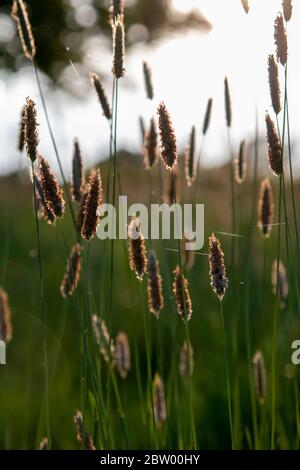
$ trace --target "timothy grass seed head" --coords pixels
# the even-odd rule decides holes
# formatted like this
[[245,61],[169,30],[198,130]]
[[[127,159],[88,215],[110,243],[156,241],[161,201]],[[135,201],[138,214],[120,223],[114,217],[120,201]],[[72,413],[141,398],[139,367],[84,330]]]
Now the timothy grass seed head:
[[4,341],[6,343],[10,342],[13,336],[13,331],[11,319],[11,312],[10,308],[8,295],[6,291],[2,288],[0,286],[0,340]]
[[94,87],[96,92],[103,111],[104,116],[109,120],[111,119],[111,111],[110,107],[104,88],[102,84],[99,76],[95,73],[90,73],[90,78],[91,82]]
[[268,67],[269,83],[271,99],[273,109],[276,115],[280,114],[281,108],[281,94],[279,81],[277,60],[276,62],[274,55],[269,55],[268,60]]
[[72,195],[75,202],[80,203],[82,197],[84,185],[84,181],[83,166],[81,151],[78,139],[76,137],[74,140],[74,145],[72,165]]
[[33,37],[31,25],[29,19],[27,10],[25,2],[22,0],[14,0],[12,8],[12,18],[16,21],[19,35],[25,57],[31,60],[33,60],[35,56],[36,52],[35,42]]
[[119,16],[114,22],[112,26],[113,40],[113,64],[112,71],[116,79],[123,77],[125,72],[124,64],[125,48],[125,33],[124,26],[123,22]]
[[196,131],[195,126],[193,126],[191,131],[189,140],[185,153],[185,173],[187,184],[190,188],[195,178],[196,174],[195,157],[196,145],[195,141],[196,139]]
[[81,234],[84,239],[88,241],[92,239],[95,236],[97,228],[99,222],[98,209],[102,202],[102,186],[100,170],[99,169],[92,172],[89,179],[89,183],[87,193],[85,200],[83,212],[84,212],[83,222],[81,230]]
[[150,122],[150,126],[148,131],[146,132],[145,137],[145,152],[144,163],[146,168],[149,169],[153,167],[157,161],[158,159],[158,141],[157,143],[158,138],[156,126],[154,118],[152,118]]
[[152,72],[150,67],[148,63],[144,61],[143,63],[143,67],[144,81],[145,85],[146,95],[148,99],[152,100],[154,96],[153,86],[152,79]]
[[135,274],[138,280],[141,282],[147,270],[147,255],[144,237],[143,236],[140,230],[140,222],[137,217],[133,217],[128,227],[129,247],[129,254],[130,268]]
[[284,66],[286,64],[288,56],[288,46],[286,30],[285,28],[284,21],[282,14],[281,13],[276,17],[275,21],[274,30],[274,36],[276,48],[277,58],[280,63]]
[[37,157],[37,151],[39,140],[38,128],[36,107],[35,102],[28,97],[27,96],[26,101],[24,116],[24,131],[26,148],[27,154],[31,161],[34,162]]
[[265,178],[261,183],[260,188],[258,204],[258,226],[262,232],[263,236],[267,238],[271,235],[274,213],[273,199],[272,188],[269,179]]
[[119,332],[115,340],[115,357],[116,367],[122,379],[126,379],[126,378],[131,367],[130,348],[127,334],[123,332]]
[[174,272],[173,291],[177,308],[178,315],[185,321],[190,321],[192,314],[192,302],[189,290],[189,283],[182,273],[179,266],[177,266]]
[[167,416],[166,407],[164,387],[164,384],[162,379],[158,373],[156,373],[154,378],[153,385],[153,392],[152,390],[153,398],[153,408],[155,423],[156,427],[160,428],[166,420]]
[[63,190],[58,183],[57,179],[53,173],[47,161],[40,155],[39,155],[38,159],[39,179],[40,180],[44,196],[47,206],[51,209],[57,218],[63,217],[65,210],[65,202],[63,196]]
[[157,113],[159,117],[159,126],[161,146],[161,154],[165,167],[169,170],[173,171],[175,166],[177,163],[177,145],[176,138],[173,126],[170,115],[164,103],[162,101],[159,105]]
[[164,303],[162,287],[162,278],[160,274],[160,269],[158,260],[154,251],[150,249],[148,256],[148,281],[147,286],[148,300],[148,304],[150,312],[154,314],[158,319],[161,310],[163,309]]
[[252,361],[254,386],[257,400],[258,400],[259,404],[263,405],[265,403],[267,395],[267,381],[265,365],[264,358],[261,351],[257,351],[253,357]]
[[228,286],[228,280],[226,276],[226,270],[224,262],[224,254],[221,248],[220,242],[213,233],[209,239],[209,273],[211,282],[210,283],[213,290],[218,297],[221,302]]
[[81,248],[79,243],[76,243],[71,249],[68,260],[65,274],[60,287],[60,291],[63,298],[73,295],[73,294],[76,289],[80,279],[81,265]]
[[267,133],[268,150],[269,164],[270,168],[274,175],[279,176],[283,173],[283,166],[282,149],[280,139],[274,122],[271,118],[269,114],[267,113],[265,118]]

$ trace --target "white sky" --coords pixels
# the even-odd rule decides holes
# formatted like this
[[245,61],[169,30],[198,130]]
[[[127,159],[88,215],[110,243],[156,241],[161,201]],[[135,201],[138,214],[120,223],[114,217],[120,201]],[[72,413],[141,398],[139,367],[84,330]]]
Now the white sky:
[[[184,146],[192,125],[197,124],[200,133],[207,100],[211,95],[214,101],[211,127],[206,141],[203,162],[207,165],[216,165],[226,158],[223,82],[225,74],[229,77],[233,106],[233,135],[237,146],[242,138],[251,139],[253,135],[255,107],[259,109],[260,131],[264,134],[264,115],[270,104],[267,76],[267,55],[274,52],[273,29],[274,20],[281,5],[281,0],[250,0],[250,13],[246,15],[239,0],[173,0],[176,7],[184,12],[198,7],[214,26],[209,34],[193,32],[183,34],[146,49],[139,45],[132,48],[126,59],[126,77],[120,81],[119,121],[118,140],[120,146],[136,151],[141,143],[137,121],[139,115],[143,115],[147,122],[155,111],[159,100],[164,100],[172,116],[180,147]],[[51,118],[65,167],[70,168],[73,136],[77,135],[80,140],[86,162],[90,164],[107,155],[108,137],[107,121],[101,115],[97,101],[92,88],[83,102],[69,96],[61,91],[50,92],[45,81]],[[41,141],[40,150],[55,167],[55,159],[45,124],[32,70],[29,66],[13,76],[0,76],[0,140],[1,146],[0,173],[7,172],[20,164],[20,157],[15,149],[20,109],[27,95],[36,100],[39,112]],[[289,42],[289,95],[292,132],[295,141],[299,139],[298,116],[300,108],[300,45],[300,3],[294,0],[293,16],[288,28]],[[101,64],[101,70],[107,70],[108,79],[105,84],[109,91],[111,84],[109,73],[111,66],[111,56],[103,46],[103,42],[100,37],[98,43],[94,46],[86,60],[92,70]],[[141,65],[143,58],[152,65],[155,97],[153,104],[145,99]],[[70,67],[69,74],[75,86],[79,86],[86,77],[76,78]],[[22,156],[21,160],[26,166],[26,159]]]

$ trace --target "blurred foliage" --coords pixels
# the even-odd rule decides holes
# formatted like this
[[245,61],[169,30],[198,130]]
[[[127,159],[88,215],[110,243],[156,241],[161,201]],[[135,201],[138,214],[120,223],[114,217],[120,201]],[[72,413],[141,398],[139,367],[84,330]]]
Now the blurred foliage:
[[[65,64],[70,58],[67,48],[70,48],[73,62],[80,62],[83,58],[85,51],[85,40],[101,35],[110,38],[111,34],[111,28],[108,21],[108,1],[102,0],[52,0],[47,2],[38,0],[28,0],[27,4],[37,48],[37,60],[39,67],[56,81],[59,69],[54,64]],[[170,0],[132,0],[127,3],[125,12],[126,18],[126,31],[132,31],[127,40],[127,48],[137,42],[149,43],[168,34],[192,28],[203,28],[208,29],[210,25],[200,12],[193,11],[187,14],[176,12],[172,9]],[[0,67],[5,67],[14,70],[18,69],[22,63],[23,59],[20,43],[17,34],[9,34],[12,27],[7,21],[10,14],[12,1],[1,0],[0,13],[4,25],[9,29],[8,34],[10,40],[6,41],[4,32],[0,44]]]

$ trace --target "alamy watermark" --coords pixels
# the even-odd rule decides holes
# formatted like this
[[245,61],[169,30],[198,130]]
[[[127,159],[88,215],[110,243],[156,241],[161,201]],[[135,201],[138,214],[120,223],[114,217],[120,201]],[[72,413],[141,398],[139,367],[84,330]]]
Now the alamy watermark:
[[97,235],[99,239],[127,239],[128,236],[135,238],[139,238],[139,231],[128,233],[128,217],[133,217],[138,216],[140,223],[139,229],[145,239],[158,240],[185,239],[185,250],[199,250],[203,248],[204,242],[204,204],[185,204],[181,205],[177,203],[170,206],[166,203],[160,204],[151,204],[150,209],[145,205],[140,203],[135,203],[128,207],[127,196],[119,196],[118,212],[112,204],[102,204],[97,211],[100,218],[100,222],[97,229]]

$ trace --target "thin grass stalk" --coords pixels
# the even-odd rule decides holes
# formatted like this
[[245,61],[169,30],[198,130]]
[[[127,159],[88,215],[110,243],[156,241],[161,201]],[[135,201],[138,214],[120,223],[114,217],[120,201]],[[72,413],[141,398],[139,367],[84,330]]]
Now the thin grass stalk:
[[[230,160],[230,174],[231,196],[231,230],[234,235],[236,232],[236,211],[235,188],[234,169],[233,154],[231,140],[230,128],[228,126],[227,130],[228,148],[228,149]],[[231,252],[231,267],[233,267],[235,251],[235,237],[232,237]]]
[[[44,385],[45,389],[46,413],[46,428],[47,436],[49,444],[49,449],[51,449],[50,420],[50,415],[49,392],[49,382],[48,359],[47,341],[45,325],[44,300],[44,283],[43,279],[42,258],[41,251],[40,234],[38,216],[37,202],[35,182],[35,178],[33,176],[33,191],[35,211],[35,216],[36,230],[38,253],[39,278],[40,290],[40,310],[41,332],[44,360]],[[32,175],[34,175],[34,166],[32,160],[31,163]]]
[[37,64],[35,58],[31,61],[33,62],[35,74],[40,96],[49,132],[52,143],[60,171],[64,186],[66,196],[70,210],[76,238],[79,243],[81,241],[79,236],[77,232],[77,226],[76,219],[73,206],[72,201],[66,179],[64,173],[58,149],[50,122],[49,116],[42,88],[38,71]]
[[278,312],[279,305],[278,304],[279,273],[280,250],[281,244],[281,210],[282,188],[282,175],[280,175],[279,188],[278,211],[278,224],[277,257],[277,275],[276,288],[275,305],[273,323],[272,353],[272,364],[271,368],[272,372],[272,383],[271,406],[271,450],[274,450],[275,444],[276,415],[276,354],[277,334]]
[[[189,347],[188,350],[187,360],[188,378],[188,387],[189,405],[190,421],[191,443],[191,449],[197,449],[197,441],[195,427],[195,422],[193,408],[192,386],[191,383],[191,358],[190,354],[191,352]],[[179,265],[181,280],[181,285],[183,302],[184,312],[184,320],[186,341],[187,345],[190,345],[189,325],[188,326],[185,292],[183,274],[182,258],[181,247],[181,243],[178,238],[178,253]],[[174,198],[175,206],[177,203],[177,197],[175,189]]]
[[219,301],[220,305],[220,312],[222,328],[223,333],[224,349],[224,353],[226,373],[226,384],[227,392],[228,410],[230,429],[232,450],[235,450],[234,439],[233,427],[232,408],[231,390],[230,381],[229,369],[228,350],[227,339],[223,310],[223,304],[222,300]]
[[201,144],[201,145],[198,156],[196,170],[196,180],[194,184],[194,189],[192,197],[192,201],[196,202],[199,186],[199,178],[200,168],[201,156],[203,151],[204,145],[205,137],[204,135]]

